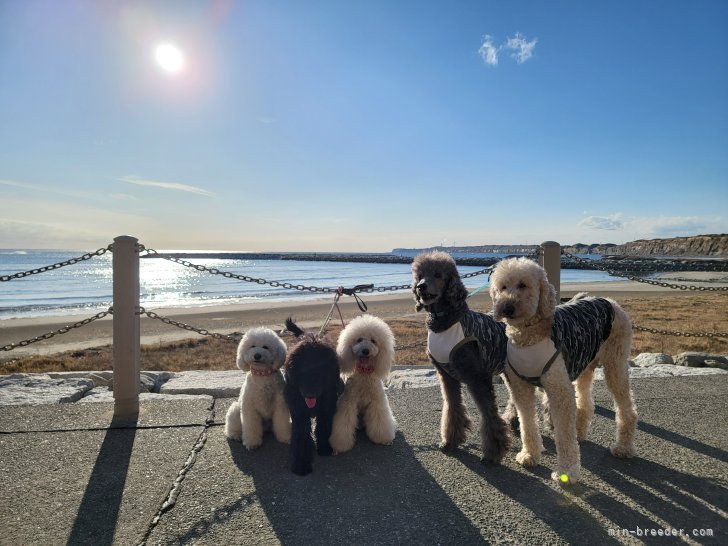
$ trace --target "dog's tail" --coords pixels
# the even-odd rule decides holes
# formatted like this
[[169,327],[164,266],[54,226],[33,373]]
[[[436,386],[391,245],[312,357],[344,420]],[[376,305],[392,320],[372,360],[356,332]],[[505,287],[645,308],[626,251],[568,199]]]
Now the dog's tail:
[[299,337],[304,336],[305,332],[297,326],[291,317],[286,319],[285,324],[287,330],[294,334],[295,337]]

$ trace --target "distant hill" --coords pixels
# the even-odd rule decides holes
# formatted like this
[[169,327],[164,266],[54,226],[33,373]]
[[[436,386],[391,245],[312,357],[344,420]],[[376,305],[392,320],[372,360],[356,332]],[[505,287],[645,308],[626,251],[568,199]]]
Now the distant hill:
[[614,245],[603,253],[605,254],[635,256],[667,256],[728,258],[728,234],[711,234],[694,236],[663,239],[639,240],[619,245]]
[[[610,255],[641,256],[721,257],[728,258],[728,234],[711,234],[694,236],[663,239],[639,240],[620,245],[612,244],[587,244],[579,243],[562,246],[563,251],[574,254],[587,254]],[[450,253],[484,253],[527,254],[536,249],[535,245],[480,245],[476,246],[466,246],[415,248],[396,248],[391,251],[395,254],[409,254],[435,250],[440,250]]]

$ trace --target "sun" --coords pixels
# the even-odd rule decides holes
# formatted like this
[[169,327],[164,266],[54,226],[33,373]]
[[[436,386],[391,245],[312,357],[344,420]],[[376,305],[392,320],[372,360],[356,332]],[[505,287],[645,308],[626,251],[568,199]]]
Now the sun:
[[183,68],[185,60],[183,55],[179,48],[169,43],[165,43],[157,46],[154,55],[156,61],[163,70],[172,74],[177,73]]

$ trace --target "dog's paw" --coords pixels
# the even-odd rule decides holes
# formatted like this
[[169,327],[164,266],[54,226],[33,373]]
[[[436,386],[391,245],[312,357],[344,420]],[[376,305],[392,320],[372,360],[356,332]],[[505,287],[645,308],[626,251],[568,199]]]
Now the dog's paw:
[[312,473],[312,464],[309,462],[297,462],[292,465],[292,472],[299,476],[304,476]]
[[516,461],[521,465],[527,468],[531,468],[539,464],[540,459],[540,455],[535,455],[524,450],[521,450],[516,456]]
[[243,442],[243,444],[246,448],[249,451],[253,451],[260,447],[262,444],[262,442]]
[[566,468],[556,468],[552,471],[551,476],[552,480],[562,485],[569,485],[577,483],[581,478],[581,470],[578,465]]
[[242,440],[241,434],[229,431],[227,429],[224,431],[224,435],[229,439],[241,442]]
[[617,444],[610,444],[610,451],[613,456],[619,458],[630,458],[636,456],[636,448],[632,445],[626,445],[628,446]]
[[455,451],[458,448],[460,444],[452,441],[442,441],[438,444],[438,448],[443,452],[448,453]]

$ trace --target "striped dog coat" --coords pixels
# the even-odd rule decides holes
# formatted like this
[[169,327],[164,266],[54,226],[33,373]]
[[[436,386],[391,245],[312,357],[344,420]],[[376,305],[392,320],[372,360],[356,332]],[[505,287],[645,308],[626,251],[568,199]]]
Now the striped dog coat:
[[584,298],[557,306],[554,315],[551,337],[529,347],[520,347],[509,342],[507,350],[508,364],[518,376],[536,386],[541,386],[541,377],[561,355],[571,382],[575,380],[581,373],[595,358],[602,344],[610,336],[614,315],[614,309],[608,300],[601,298]]

